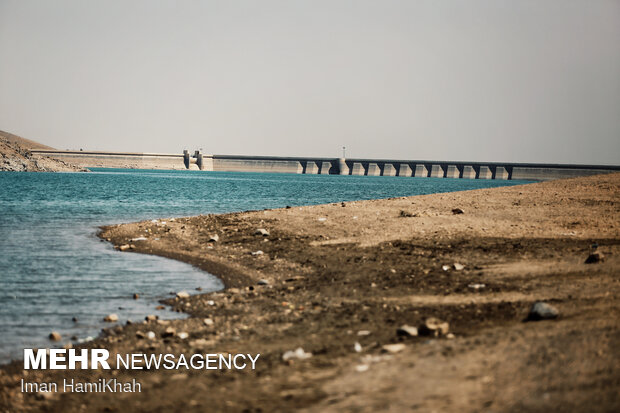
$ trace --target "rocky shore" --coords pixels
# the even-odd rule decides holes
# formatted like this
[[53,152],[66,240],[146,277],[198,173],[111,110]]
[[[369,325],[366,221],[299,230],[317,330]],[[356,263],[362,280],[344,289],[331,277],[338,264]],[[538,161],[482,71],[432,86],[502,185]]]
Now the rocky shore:
[[83,172],[88,171],[88,169],[62,161],[43,156],[35,155],[30,152],[29,143],[36,144],[36,142],[26,140],[11,134],[0,131],[0,171],[25,172]]
[[[495,411],[620,411],[620,201],[620,173],[518,186],[422,196],[140,222],[103,228],[100,236],[116,245],[120,252],[154,254],[188,262],[220,277],[228,287],[220,292],[194,295],[177,291],[164,303],[191,316],[185,320],[163,321],[152,317],[128,324],[113,317],[101,337],[84,347],[107,348],[112,353],[261,353],[255,370],[217,371],[24,371],[17,361],[0,369],[0,410],[19,411],[295,411],[431,411],[454,412]],[[124,395],[63,393],[21,394],[18,383],[26,376],[29,381],[59,381],[68,376],[83,380],[114,379],[141,382],[143,392]],[[72,345],[61,339],[51,346]]]

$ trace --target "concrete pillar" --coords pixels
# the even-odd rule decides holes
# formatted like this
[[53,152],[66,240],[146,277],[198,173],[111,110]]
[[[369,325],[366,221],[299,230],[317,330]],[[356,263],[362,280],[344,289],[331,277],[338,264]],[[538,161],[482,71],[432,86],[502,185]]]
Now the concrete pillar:
[[203,170],[203,157],[202,153],[198,150],[196,150],[194,154],[194,158],[196,159],[196,163],[198,167],[199,170]]
[[495,179],[503,180],[507,180],[509,175],[508,176],[508,172],[505,167],[499,166],[497,167],[496,168]]
[[301,162],[299,161],[297,161],[297,165],[296,172],[298,174],[303,174],[303,166]]
[[339,166],[339,174],[342,175],[349,175],[349,168],[346,163],[345,158],[339,158],[338,162]]
[[183,152],[184,164],[187,170],[188,169],[190,168],[190,155],[188,150],[184,150]]
[[414,177],[428,177],[428,171],[425,165],[423,164],[416,164],[415,170]]
[[411,167],[407,164],[400,164],[399,167],[398,176],[401,177],[411,177],[412,175],[412,171]]
[[319,170],[319,168],[316,162],[314,161],[307,161],[305,173],[308,174],[318,174]]
[[454,165],[448,165],[446,174],[446,178],[459,178],[459,172],[458,168]]
[[356,162],[353,164],[352,171],[351,175],[365,175],[365,171],[363,166],[362,163]]
[[467,165],[463,167],[463,173],[462,178],[465,179],[475,179],[476,177],[476,173],[473,167]]
[[369,163],[367,175],[370,176],[380,176],[381,174],[381,170],[378,164],[376,163]]
[[478,174],[478,179],[492,179],[492,173],[489,167],[487,166],[480,166],[479,175]]
[[386,163],[385,165],[384,163],[383,176],[396,176],[397,171],[393,164],[389,163]]
[[430,177],[439,178],[443,178],[444,174],[444,172],[442,166],[437,164],[433,164],[431,168],[431,172]]
[[320,164],[320,169],[319,173],[323,175],[329,174],[329,172],[332,166],[332,163],[328,161],[322,161],[318,163]]

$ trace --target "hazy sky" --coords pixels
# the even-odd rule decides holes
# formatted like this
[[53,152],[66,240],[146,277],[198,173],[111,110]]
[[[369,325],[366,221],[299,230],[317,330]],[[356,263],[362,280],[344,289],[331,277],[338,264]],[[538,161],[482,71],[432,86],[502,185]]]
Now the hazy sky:
[[174,152],[202,147],[205,153],[316,156],[340,156],[344,144],[349,157],[416,159],[595,163],[620,164],[620,0],[565,0],[293,1],[172,1],[0,0],[0,129],[62,149]]

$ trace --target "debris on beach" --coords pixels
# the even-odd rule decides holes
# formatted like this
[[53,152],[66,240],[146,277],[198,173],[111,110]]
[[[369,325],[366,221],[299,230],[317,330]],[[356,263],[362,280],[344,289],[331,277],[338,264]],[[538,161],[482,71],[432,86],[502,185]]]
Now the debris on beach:
[[135,293],[133,295],[133,299],[138,299],[139,298],[139,294]]
[[556,308],[549,304],[542,302],[536,302],[531,308],[526,321],[535,321],[553,319],[557,318],[559,316],[559,312]]
[[218,242],[219,240],[219,236],[216,234],[212,234],[214,235],[210,235],[210,238],[209,236],[208,242]]
[[162,334],[162,337],[171,337],[175,336],[176,332],[176,330],[172,327],[167,327]]
[[188,293],[184,291],[180,291],[182,292],[177,292],[176,295],[177,298],[182,298],[180,299],[188,298],[190,297],[189,293]]
[[403,325],[396,330],[397,336],[413,337],[418,336],[418,328],[407,325]]
[[140,331],[136,331],[136,338],[140,339],[144,339],[146,336],[144,332]]
[[486,285],[481,283],[472,283],[474,284],[470,284],[469,283],[468,288],[475,290],[479,290],[482,289],[486,287]]
[[147,338],[151,340],[154,340],[156,338],[156,334],[152,331],[148,331],[146,335]]
[[159,317],[156,315],[151,315],[153,314],[145,316],[145,321],[147,322],[156,321]]
[[262,255],[264,254],[262,250],[258,250],[256,251],[252,251],[251,254],[253,256],[257,256]]
[[454,215],[463,214],[464,214],[464,210],[460,208],[455,208],[451,210]]
[[367,336],[371,334],[370,331],[366,330],[359,330],[357,333],[358,336]]
[[434,317],[428,317],[418,330],[420,335],[427,336],[437,336],[444,335],[448,334],[449,330],[449,323],[438,319]]
[[117,248],[121,251],[125,251],[130,249],[130,245],[128,244],[124,244],[122,245]]
[[186,332],[179,332],[177,336],[179,339],[183,340],[188,338],[189,334]]
[[260,235],[266,237],[267,237],[271,234],[265,229],[263,228],[259,228],[255,230],[254,235]]
[[465,266],[459,263],[454,263],[452,267],[453,267],[454,270],[459,271],[463,270],[465,267]]
[[324,222],[328,219],[325,217],[319,217],[317,220],[320,222]]
[[395,344],[387,344],[382,346],[383,351],[385,352],[392,353],[397,353],[402,351],[406,348],[405,344],[399,343]]
[[604,255],[600,252],[596,251],[589,255],[585,261],[586,264],[598,263],[604,261]]
[[257,285],[261,285],[263,286],[268,285],[270,284],[268,280],[264,279],[260,279],[259,281],[258,279]]
[[362,352],[363,349],[360,343],[359,342],[355,342],[354,345],[354,351],[358,353]]
[[450,270],[450,266],[446,265],[443,265],[442,267],[443,271],[447,271]]
[[295,360],[304,360],[309,358],[313,356],[311,352],[305,352],[303,348],[299,346],[296,350],[292,350],[288,351],[285,352],[282,357],[284,361]]
[[62,338],[60,334],[60,333],[54,331],[50,333],[48,337],[51,341],[60,341]]
[[106,315],[103,320],[106,322],[117,322],[119,318],[117,314],[113,313]]
[[209,318],[205,318],[204,320],[203,318],[203,322],[206,326],[210,326],[214,325],[214,323],[213,319]]
[[134,238],[130,239],[130,242],[142,241],[146,241],[148,239],[145,237],[136,237],[138,238]]

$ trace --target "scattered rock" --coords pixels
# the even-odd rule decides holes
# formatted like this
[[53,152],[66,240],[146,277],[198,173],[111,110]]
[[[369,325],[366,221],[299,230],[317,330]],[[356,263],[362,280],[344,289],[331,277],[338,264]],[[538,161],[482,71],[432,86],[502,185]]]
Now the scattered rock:
[[364,372],[368,370],[369,369],[369,365],[365,364],[359,364],[361,365],[356,365],[355,370],[358,372]]
[[210,318],[205,318],[204,320],[203,318],[203,323],[207,326],[212,326],[214,325],[214,321]]
[[218,242],[219,240],[219,236],[216,234],[214,234],[209,237],[208,242]]
[[253,256],[257,256],[262,255],[264,254],[262,250],[259,250],[251,252],[252,257]]
[[183,340],[188,338],[189,334],[186,332],[179,332],[177,336],[178,338]]
[[176,292],[176,297],[181,298],[181,299],[188,298],[190,297],[189,293],[185,292],[186,291]]
[[162,337],[171,337],[175,335],[176,334],[176,330],[172,327],[167,327],[162,334]]
[[107,314],[109,315],[105,316],[103,320],[106,322],[117,322],[118,320],[119,319],[117,314],[111,313],[113,314]]
[[459,271],[463,270],[465,267],[465,266],[459,263],[454,263],[452,266],[454,270]]
[[310,352],[305,352],[302,347],[300,347],[295,350],[288,351],[284,353],[282,357],[284,361],[295,360],[303,360],[312,357],[312,353]]
[[447,265],[443,265],[442,267],[443,271],[448,271],[450,268],[451,267]]
[[402,325],[404,326],[399,327],[396,332],[398,336],[413,337],[418,336],[418,328],[407,325]]
[[147,338],[151,340],[154,340],[156,338],[156,334],[152,331],[148,331],[146,335]]
[[139,294],[135,293],[133,295],[133,299],[138,299],[139,298]]
[[604,255],[600,252],[596,251],[589,255],[585,261],[586,264],[598,263],[604,261]]
[[124,244],[120,246],[119,245],[119,250],[121,251],[125,251],[130,249],[130,245],[128,244]]
[[324,222],[328,219],[325,217],[319,217],[317,220],[320,222]]
[[201,338],[199,339],[193,340],[189,342],[189,345],[193,348],[200,348],[200,349],[213,345],[214,343],[213,341],[204,339],[205,338]]
[[271,234],[265,229],[263,228],[259,228],[255,230],[254,235],[258,235],[266,237],[267,237]]
[[72,321],[75,323],[78,322],[78,318],[76,317],[72,317]]
[[165,308],[165,306],[163,305],[159,305],[154,308],[157,310],[164,310]]
[[456,336],[452,333],[448,333],[446,336],[447,339],[454,339],[455,337]]
[[136,338],[140,339],[144,339],[146,336],[144,332],[140,331],[136,331]]
[[468,288],[475,290],[479,290],[482,289],[486,287],[486,285],[481,283],[472,283],[474,284],[470,284],[469,283]]
[[230,294],[237,294],[241,291],[237,288],[230,288],[226,291]]
[[399,343],[395,344],[387,344],[382,346],[383,351],[390,353],[397,353],[402,351],[406,348],[405,344]]
[[455,208],[451,210],[454,215],[463,214],[464,214],[464,210],[460,208]]
[[419,331],[419,335],[430,336],[437,336],[444,335],[448,334],[449,330],[449,323],[438,319],[434,317],[431,317],[426,319],[424,323],[420,326]]
[[158,316],[156,315],[154,315],[150,314],[152,315],[148,315],[145,317],[145,321],[150,322],[156,321],[158,318]]
[[554,307],[546,303],[542,302],[536,302],[531,308],[526,321],[537,321],[541,320],[554,319],[559,316],[559,311]]
[[370,331],[366,330],[361,330],[357,332],[357,335],[360,336],[367,336],[371,334]]
[[60,333],[53,331],[55,332],[51,332],[48,337],[51,341],[56,341],[56,342],[61,340],[62,338],[60,334]]
[[361,344],[359,342],[355,342],[354,345],[354,351],[358,353],[362,352],[363,349],[362,348]]
[[136,237],[138,238],[133,238],[129,240],[132,242],[141,241],[145,241],[148,239],[145,237]]
[[268,280],[263,279],[259,279],[261,280],[258,280],[257,284],[260,285],[268,285],[270,284]]

